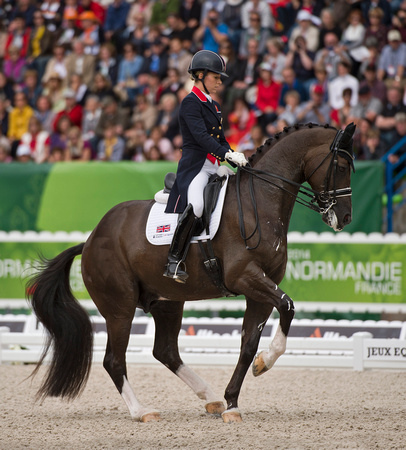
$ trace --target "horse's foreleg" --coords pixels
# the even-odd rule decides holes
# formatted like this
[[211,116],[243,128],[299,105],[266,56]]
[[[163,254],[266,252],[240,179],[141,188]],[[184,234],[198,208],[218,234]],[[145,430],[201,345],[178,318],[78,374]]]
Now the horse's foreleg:
[[198,397],[206,402],[205,407],[207,412],[213,414],[221,414],[224,410],[224,404],[207,383],[190,368],[184,364],[179,354],[178,343],[178,337],[181,326],[183,310],[183,302],[171,302],[163,301],[156,304],[151,310],[155,323],[155,337],[153,353],[155,358],[167,367],[195,392]]
[[225,397],[227,404],[227,410],[222,415],[224,422],[237,422],[241,421],[241,416],[238,409],[238,398],[242,384],[248,369],[256,353],[263,328],[274,306],[253,301],[247,297],[247,307],[244,316],[241,337],[241,347],[240,356],[234,372],[225,392]]
[[132,389],[127,377],[126,362],[125,355],[128,343],[131,327],[133,314],[129,319],[119,319],[115,318],[111,320],[106,319],[108,335],[108,339],[105,356],[103,363],[104,367],[109,374],[127,406],[133,419],[143,422],[155,421],[160,419],[159,413],[151,408],[142,406],[138,401]]

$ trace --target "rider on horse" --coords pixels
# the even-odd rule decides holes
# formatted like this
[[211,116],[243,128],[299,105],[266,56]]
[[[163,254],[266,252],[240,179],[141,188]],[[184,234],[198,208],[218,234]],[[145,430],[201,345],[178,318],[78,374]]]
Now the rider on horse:
[[168,256],[168,261],[164,275],[184,284],[189,275],[180,266],[185,259],[190,242],[203,211],[204,204],[203,192],[211,175],[215,174],[221,161],[227,160],[234,166],[246,165],[247,161],[244,155],[233,151],[226,139],[224,133],[220,105],[211,97],[222,83],[221,76],[227,77],[225,62],[222,57],[212,51],[202,50],[193,55],[188,71],[194,81],[193,89],[184,99],[181,104],[179,114],[180,127],[183,140],[182,155],[178,166],[176,180],[170,194],[167,207],[165,213],[182,213],[173,237]]

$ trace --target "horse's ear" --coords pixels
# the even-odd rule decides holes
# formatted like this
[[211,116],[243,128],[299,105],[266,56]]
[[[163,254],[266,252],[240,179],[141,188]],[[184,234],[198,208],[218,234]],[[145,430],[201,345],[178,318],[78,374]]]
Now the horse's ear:
[[342,137],[341,142],[344,145],[348,145],[355,131],[356,127],[356,126],[353,121],[351,123],[347,125],[345,129]]

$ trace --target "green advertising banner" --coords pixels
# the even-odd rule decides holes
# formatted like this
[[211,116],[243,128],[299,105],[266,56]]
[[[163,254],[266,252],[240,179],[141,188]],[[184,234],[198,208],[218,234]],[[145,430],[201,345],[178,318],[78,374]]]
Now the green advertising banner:
[[319,302],[376,302],[395,303],[406,302],[406,242],[398,244],[384,243],[333,243],[310,243],[306,244],[292,243],[288,245],[288,262],[284,280],[281,284],[281,288],[294,300]]
[[[118,203],[130,200],[152,199],[155,193],[163,188],[165,173],[176,171],[177,163],[161,161],[157,162],[137,163],[127,161],[114,163],[100,162],[81,163],[77,162],[53,164],[24,164],[18,163],[0,164],[0,231],[76,231],[87,232],[93,230],[105,213]],[[381,232],[382,222],[383,165],[378,161],[356,163],[356,172],[352,175],[353,205],[353,221],[346,229],[347,232]],[[322,232],[326,231],[333,232],[321,219],[320,215],[299,204],[294,208],[290,224],[289,231],[305,232],[310,231]]]
[[[318,235],[314,233],[291,233],[288,237],[288,262],[285,277],[280,286],[294,301],[329,302],[406,303],[406,236],[371,235],[359,234],[355,237],[345,233],[337,235],[326,233]],[[14,238],[15,233],[0,233],[0,299],[21,299],[25,297],[25,280],[32,272],[39,253],[50,259],[68,248],[86,240],[88,234],[74,233],[47,233],[47,239],[42,232],[35,240],[35,233],[20,233],[20,237]],[[81,276],[80,256],[74,260],[71,272],[71,285],[75,296],[79,299],[89,299],[88,295]]]

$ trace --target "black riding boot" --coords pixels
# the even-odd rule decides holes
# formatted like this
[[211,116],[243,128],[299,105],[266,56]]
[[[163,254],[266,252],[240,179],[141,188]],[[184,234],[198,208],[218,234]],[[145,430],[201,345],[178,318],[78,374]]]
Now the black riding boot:
[[168,261],[164,275],[166,277],[171,278],[180,283],[185,283],[188,276],[186,272],[181,266],[184,264],[191,239],[193,235],[199,220],[194,214],[193,207],[190,203],[182,214],[177,225],[169,251],[168,256]]

